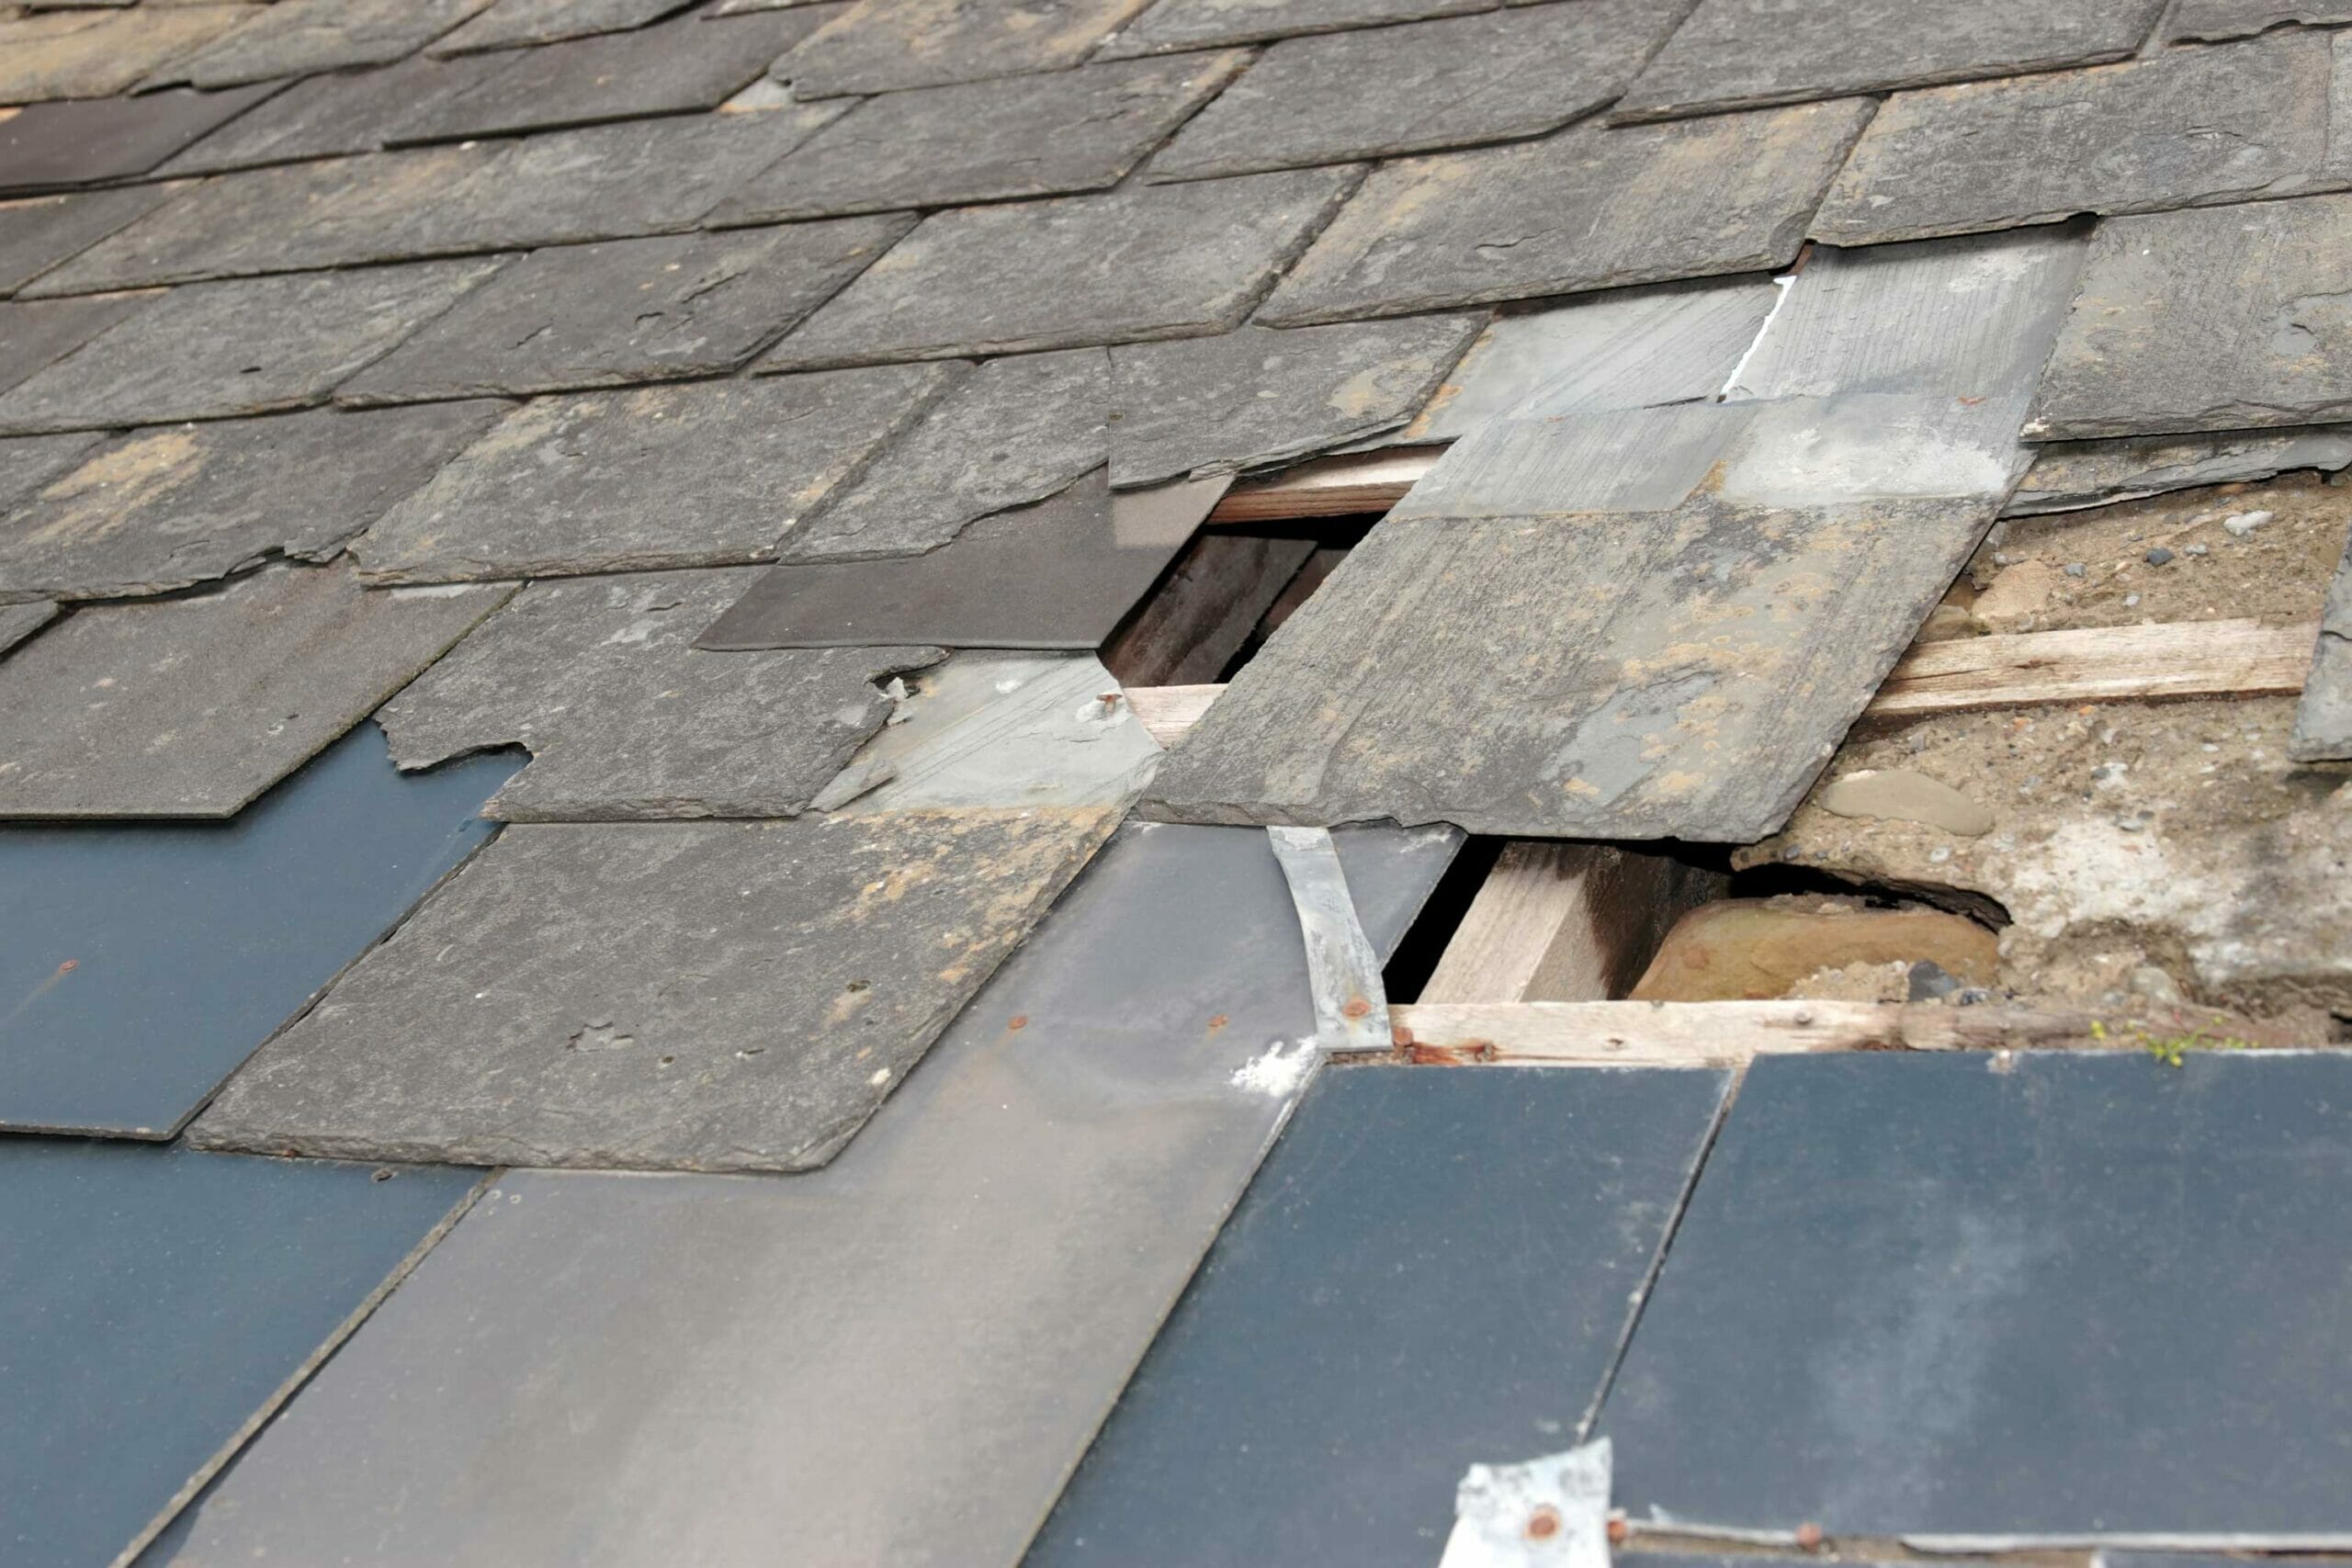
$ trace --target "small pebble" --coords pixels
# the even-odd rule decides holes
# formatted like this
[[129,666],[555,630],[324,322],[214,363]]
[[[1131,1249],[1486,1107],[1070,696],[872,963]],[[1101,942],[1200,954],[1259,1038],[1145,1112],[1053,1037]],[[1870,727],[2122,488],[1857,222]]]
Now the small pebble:
[[2210,547],[2203,544],[2196,544],[2188,547],[2186,553],[2191,556],[2203,557],[2210,554]]
[[2064,571],[2066,576],[2078,579],[2086,576],[2086,564],[2082,562],[2070,562],[2064,567]]
[[2222,519],[2222,528],[2233,537],[2244,538],[2273,519],[2274,513],[2267,509],[2232,514]]
[[2127,595],[2123,602],[2126,608],[2137,606],[2141,601],[2141,596],[2135,592]]
[[2143,558],[2146,563],[2154,566],[2163,566],[2172,561],[2175,558],[2175,553],[2167,547],[2158,547],[2147,551]]

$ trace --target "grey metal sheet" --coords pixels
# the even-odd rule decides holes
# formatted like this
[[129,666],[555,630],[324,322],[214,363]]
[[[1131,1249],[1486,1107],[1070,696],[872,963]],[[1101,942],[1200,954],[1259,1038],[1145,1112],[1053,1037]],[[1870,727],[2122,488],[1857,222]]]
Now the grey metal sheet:
[[2289,753],[2297,761],[2352,760],[2352,542],[2347,542],[2345,556],[2335,573],[2326,597],[2312,664],[2298,709]]
[[410,125],[433,113],[441,101],[504,65],[501,61],[471,57],[445,62],[419,56],[375,70],[303,78],[164,164],[156,173],[169,178],[378,151]]
[[188,81],[208,87],[306,74],[359,65],[386,63],[404,58],[490,4],[492,0],[278,0],[265,10],[257,9],[236,29],[157,73],[157,81]]
[[0,902],[0,992],[15,999],[0,1021],[0,1126],[152,1138],[171,1136],[232,1070],[491,834],[476,811],[518,763],[513,757],[476,757],[427,775],[397,774],[373,726],[363,724],[230,822],[0,827],[0,884],[40,892]]
[[164,202],[172,193],[158,185],[0,203],[0,293],[11,292]]
[[275,87],[264,85],[215,93],[172,91],[134,96],[36,104],[25,107],[0,122],[0,191],[17,192],[128,178],[146,173],[178,150],[269,96]]
[[1148,4],[1149,0],[1032,0],[1014,11],[984,0],[865,0],[775,62],[772,74],[789,83],[802,99],[882,93],[1056,71],[1081,63],[1104,38]]
[[0,1431],[1,1553],[16,1568],[85,1568],[127,1558],[336,1345],[465,1200],[476,1174],[450,1169],[389,1169],[231,1157],[81,1141],[12,1138],[0,1142],[0,1182],[11,1195],[0,1216]]
[[2346,1535],[2351,1386],[2341,1328],[2352,1308],[2352,1247],[2342,1220],[2352,1188],[2352,1058],[2339,1054],[2233,1055],[2192,1050],[2176,1068],[2134,1049],[2112,1054],[1765,1056],[1753,1065],[1644,1314],[1600,1422],[1616,1445],[1616,1502],[1636,1516],[1783,1530],[1810,1520],[1833,1536],[2012,1537]]
[[2165,29],[2168,41],[2197,39],[2224,39],[2255,35],[2287,23],[2326,25],[2352,22],[2352,5],[2344,0],[2181,0],[2168,19]]
[[[1137,825],[1117,836],[855,1143],[824,1172],[771,1180],[527,1173],[511,1176],[254,1447],[191,1522],[181,1563],[318,1561],[492,1568],[557,1559],[588,1568],[690,1561],[715,1568],[791,1562],[1011,1568],[1294,1102],[1298,1042],[1315,1028],[1295,915],[1262,832]],[[1351,888],[1374,943],[1391,951],[1453,853],[1453,834],[1383,829],[1336,833]],[[466,1369],[425,1382],[417,1367]]]
[[494,4],[432,47],[435,54],[455,54],[471,51],[504,49],[518,45],[545,45],[566,39],[640,28],[684,8],[692,0],[495,0]]
[[1434,1562],[1453,1523],[1455,1487],[1467,1466],[1565,1449],[1590,1415],[1713,1123],[1729,1076],[1713,1071],[1571,1071],[1368,1066],[1334,1069],[1320,1076],[1128,1387],[1026,1561],[1030,1564],[1336,1562],[1408,1566]]
[[141,293],[67,299],[0,301],[0,392],[14,388],[156,299],[156,295]]
[[1103,47],[1104,58],[1184,51],[1207,46],[1261,41],[1290,36],[1344,31],[1430,17],[1493,9],[1497,0],[1160,0]]

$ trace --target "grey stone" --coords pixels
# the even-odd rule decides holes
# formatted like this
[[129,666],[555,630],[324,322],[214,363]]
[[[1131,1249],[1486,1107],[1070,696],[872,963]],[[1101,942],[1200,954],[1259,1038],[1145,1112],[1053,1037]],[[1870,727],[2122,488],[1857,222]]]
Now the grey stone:
[[261,412],[313,404],[500,268],[503,257],[186,286],[149,302],[73,353],[0,396],[0,431],[29,431],[130,425]]
[[662,236],[537,251],[516,262],[342,389],[339,400],[361,404],[603,387],[718,374],[740,367],[832,295],[914,226],[912,215],[890,215],[713,234]]
[[43,602],[0,605],[0,655],[17,646],[54,619],[58,613],[55,604]]
[[524,405],[360,537],[353,548],[368,577],[380,581],[436,581],[729,564],[770,559],[797,518],[853,476],[942,389],[950,373],[939,367],[891,367],[842,374],[699,383],[537,400]]
[[494,0],[493,4],[433,46],[432,52],[440,55],[541,44],[640,28],[684,8],[692,0]]
[[159,186],[143,186],[0,204],[0,293],[9,293],[159,206],[170,197],[170,190]]
[[1537,141],[1399,161],[1379,167],[1272,296],[1257,319],[1269,325],[1290,325],[1776,267],[1793,258],[1821,194],[1875,106],[1860,99],[1716,117],[1702,121],[1621,129],[1577,125]]
[[1237,52],[1168,61],[1090,66],[1042,75],[886,94],[861,104],[729,197],[713,212],[713,222],[731,223],[899,209],[949,207],[970,202],[1108,188],[1230,79],[1244,62]]
[[253,8],[245,24],[155,74],[156,81],[187,81],[208,88],[393,62],[405,58],[490,4],[492,0],[277,0],[266,8]]
[[470,57],[446,62],[418,56],[377,70],[317,76],[300,81],[171,159],[158,172],[167,177],[217,173],[373,152],[384,147],[410,126],[429,118],[443,101],[505,66],[505,61]]
[[241,571],[276,555],[308,561],[327,558],[502,416],[507,404],[476,401],[364,413],[315,412],[153,428],[118,437],[0,519],[0,596],[30,592],[59,598],[122,597],[167,592]]
[[179,149],[262,100],[274,89],[266,85],[214,93],[168,91],[133,96],[29,105],[0,120],[0,192],[35,190],[128,178],[146,173]]
[[83,608],[0,664],[0,817],[230,817],[348,729],[445,651],[513,591],[504,585],[437,592],[368,592],[344,570],[269,569],[209,594],[158,603]]
[[959,209],[932,215],[889,254],[780,344],[767,363],[794,367],[1022,351],[1214,333],[1238,326],[1269,282],[1321,226],[1352,184],[1352,170],[1326,168],[1193,184],[1132,187],[1105,195]]
[[2076,510],[2180,490],[2260,479],[2299,468],[2334,470],[2352,466],[2352,429],[2324,426],[2286,431],[2046,444],[2036,448],[2033,462],[2004,512],[2015,515]]
[[1319,452],[1406,421],[1419,411],[1484,322],[1480,315],[1471,313],[1280,331],[1250,326],[1216,337],[1114,348],[1111,353],[1115,403],[1111,433],[1111,480],[1123,489],[1204,472],[1228,472]]
[[773,74],[792,84],[796,96],[806,98],[888,92],[1061,70],[1082,62],[1107,34],[1140,9],[1148,0],[1033,0],[1014,9],[986,0],[864,0],[775,63]]
[[2331,25],[2352,22],[2352,5],[2342,0],[2179,0],[2166,26],[2168,40],[2226,39],[2255,35],[2285,24]]
[[87,451],[106,438],[105,433],[93,431],[21,437],[0,437],[0,517],[53,479],[74,468]]
[[0,104],[19,105],[56,98],[103,97],[130,90],[152,72],[254,17],[254,8],[243,3],[163,7],[146,5],[117,12],[88,10],[0,18]]
[[198,1146],[346,1153],[483,1164],[705,1170],[786,1170],[821,1168],[850,1140],[1108,835],[1116,812],[1096,808],[916,813],[765,822],[526,824],[510,828],[339,981],[315,1009],[255,1054],[189,1130]]
[[1490,421],[1456,441],[1388,514],[1395,519],[1525,518],[1597,513],[1671,512],[1691,495],[1747,428],[1745,417],[1682,405],[1560,415],[1512,415]]
[[1685,11],[1685,0],[1562,0],[1551,4],[1278,42],[1150,163],[1152,179],[1185,179],[1345,161],[1527,137],[1555,130],[1615,99]]
[[1895,95],[1885,104],[1831,187],[1813,225],[1814,237],[1838,244],[1863,244],[2056,221],[2086,211],[2117,215],[2344,188],[2352,172],[2330,153],[2332,51],[2328,36],[2305,33],[2210,49],[2175,50],[2114,65]]
[[1948,0],[1923,6],[1913,0],[1846,0],[1838,4],[1787,4],[1785,0],[1702,0],[1648,65],[1611,114],[1615,120],[1666,118],[2099,63],[2130,58],[2147,38],[2166,0]]
[[1106,463],[1108,457],[1106,417],[1112,402],[1108,358],[1099,348],[989,360],[956,385],[917,424],[886,449],[864,474],[785,537],[777,558],[788,561],[850,560],[917,554],[945,545],[975,519],[1046,500]]
[[695,651],[692,640],[750,585],[755,569],[547,581],[530,585],[383,708],[379,716],[402,769],[429,768],[459,755],[516,743],[530,749],[534,761],[484,810],[500,820],[541,821],[789,817],[801,811],[893,712],[878,682],[943,658],[933,648],[720,654]]
[[2126,436],[2352,422],[2352,195],[2321,197],[2113,219],[2098,229],[2075,303],[2052,355],[2025,429],[2034,439]]
[[66,299],[0,302],[0,392],[14,388],[158,298],[153,292]]
[[1291,36],[1343,31],[1495,8],[1496,0],[1161,0],[1112,39],[1101,52],[1102,59],[1184,51],[1204,47],[1261,41]]
[[2297,712],[2289,754],[2298,761],[2352,761],[2352,543],[2347,543],[2346,553],[2333,579],[2325,600],[2313,660]]

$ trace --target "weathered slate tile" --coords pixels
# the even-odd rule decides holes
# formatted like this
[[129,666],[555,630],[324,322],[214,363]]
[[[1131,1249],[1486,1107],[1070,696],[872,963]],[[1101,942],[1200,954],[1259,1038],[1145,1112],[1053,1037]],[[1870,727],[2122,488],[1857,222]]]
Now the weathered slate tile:
[[0,663],[0,818],[229,817],[322,750],[429,664],[513,591],[504,585],[442,593],[371,593],[340,570],[270,569],[201,597],[82,609]]
[[1724,116],[1681,124],[1619,129],[1577,125],[1539,141],[1401,161],[1379,167],[1275,292],[1257,319],[1270,325],[1291,325],[1776,267],[1792,259],[1822,192],[1874,107],[1858,99]]
[[884,94],[859,105],[719,204],[711,221],[733,223],[898,209],[948,207],[971,202],[1109,188],[1239,70],[1243,56],[1228,52],[1169,61],[1091,66],[1036,76]]
[[502,60],[468,57],[447,62],[418,56],[379,69],[311,77],[298,82],[164,164],[158,173],[167,177],[215,173],[374,152],[387,145],[410,126],[431,116],[442,101],[505,66]]
[[1548,4],[1277,43],[1150,163],[1149,178],[1186,179],[1362,159],[1539,135],[1581,118],[1617,97],[1686,10],[1685,0],[1562,0]]
[[2304,33],[2220,48],[2171,51],[2114,65],[1896,95],[1886,103],[1829,190],[1813,227],[1814,237],[1838,244],[1872,243],[2055,221],[2082,212],[2132,213],[2344,188],[2352,171],[2329,160],[2332,54],[2329,37]]
[[368,1158],[430,1157],[481,1164],[707,1170],[784,1170],[820,1168],[839,1153],[1111,831],[1117,813],[1101,808],[933,812],[765,822],[526,824],[510,828],[336,985],[318,1007],[254,1055],[189,1131],[199,1146],[361,1152]]
[[1282,331],[1249,326],[1221,336],[1114,348],[1111,352],[1114,400],[1111,437],[1111,481],[1122,489],[1207,472],[1230,472],[1321,451],[1408,421],[1422,407],[1484,322],[1477,312]]
[[2031,438],[2080,438],[2352,422],[2352,321],[2342,303],[2352,292],[2352,195],[2319,197],[2121,218],[2099,225],[2072,313],[2052,355],[2025,432]]
[[105,433],[93,431],[21,437],[0,437],[0,514],[34,494],[52,479],[73,468],[90,449],[107,438]]
[[1107,43],[1100,54],[1106,59],[1266,40],[1291,36],[1343,31],[1387,24],[1492,9],[1497,0],[1162,0]]
[[78,11],[0,19],[0,104],[26,104],[57,98],[103,97],[130,90],[153,71],[254,17],[253,8],[241,3],[161,7],[143,6],[119,12]]
[[2329,25],[2352,22],[2352,5],[2343,0],[2181,0],[2165,25],[2168,40],[2228,39],[2256,35],[2286,23]]
[[537,400],[524,405],[371,528],[353,547],[367,576],[382,581],[444,581],[731,564],[769,559],[797,517],[856,472],[936,395],[951,374],[941,367],[889,367],[842,374],[699,383]]
[[130,425],[261,412],[320,403],[335,386],[384,354],[503,265],[503,257],[185,286],[153,299],[71,354],[0,396],[0,431],[32,431]]
[[226,576],[276,556],[306,560],[326,559],[494,423],[509,405],[474,400],[355,414],[327,411],[147,429],[116,438],[0,518],[0,595],[32,592],[57,598],[123,597],[168,592]]
[[488,5],[491,0],[277,0],[266,8],[252,12],[243,25],[156,74],[156,81],[188,81],[199,86],[215,87],[392,62],[405,58]]
[[918,554],[946,544],[974,520],[1056,495],[1108,461],[1107,417],[1112,402],[1108,356],[1099,348],[989,360],[955,385],[916,425],[890,445],[854,484],[845,487],[785,537],[777,558],[788,561],[849,560]]
[[[1831,1535],[1894,1536],[1928,1551],[1950,1537],[2329,1537],[2341,1532],[2346,1369],[2335,1348],[2352,1293],[2341,1207],[2352,1195],[2352,1062],[2338,1055],[2190,1052],[2177,1069],[2135,1052],[2018,1054],[1993,1071],[1981,1053],[1761,1057],[1752,1067],[1676,1235],[1601,1416],[1615,1449],[1615,1503],[1634,1515],[1782,1531],[1809,1521]],[[2194,1314],[2150,1311],[2156,1301],[2201,1302]]]
[[2333,580],[2324,605],[2313,661],[2297,712],[2289,754],[2299,761],[2352,760],[2352,543],[2347,543],[2346,554]]
[[214,93],[172,91],[126,97],[33,104],[0,120],[0,192],[28,191],[130,177],[148,172],[171,154],[266,97],[275,89],[266,85]]
[[915,225],[912,215],[888,215],[724,233],[662,236],[537,251],[512,265],[342,389],[339,400],[361,404],[612,386],[720,373],[739,367],[831,296]]
[[1617,120],[1668,118],[2107,62],[2129,58],[2146,39],[2165,0],[1981,0],[1925,9],[1908,0],[1787,5],[1769,0],[1700,0],[1697,7],[1648,64],[1611,115]]
[[155,292],[142,292],[65,299],[0,302],[0,392],[15,387],[159,298]]
[[2352,466],[2352,427],[2314,426],[2297,429],[2102,441],[2046,443],[2035,448],[2033,463],[2003,512],[2011,516],[2065,511],[2129,501],[2174,491],[2263,479],[2297,469],[2337,470]]
[[980,0],[864,0],[775,62],[772,73],[791,83],[797,96],[806,99],[853,94],[872,94],[1057,71],[1081,63],[1104,37],[1140,9],[1148,0],[1033,0],[1015,9]]
[[107,236],[167,200],[171,193],[167,186],[145,186],[51,197],[0,203],[0,294],[12,292],[52,267]]
[[553,42],[642,27],[683,9],[692,0],[497,0],[432,47],[432,53],[444,55]]
[[940,649],[910,648],[727,654],[696,652],[692,640],[750,586],[755,569],[548,581],[531,584],[379,712],[401,767],[430,768],[458,755],[511,744],[528,747],[534,761],[485,810],[501,820],[561,821],[797,816],[892,714],[879,682],[937,661]]
[[124,1562],[334,1348],[465,1200],[475,1174],[453,1170],[400,1170],[248,1159],[76,1141],[10,1139],[0,1145],[0,1176],[14,1199],[0,1216],[0,1252],[11,1264],[0,1280],[0,1316],[13,1350],[0,1369],[0,1483],[9,1495],[9,1559],[28,1568]]
[[33,602],[22,604],[0,605],[0,654],[4,654],[53,620],[59,612],[54,604],[45,602]]
[[907,239],[779,345],[766,363],[793,367],[1023,351],[1213,333],[1238,326],[1269,282],[1324,222],[1352,184],[1353,170],[1323,168],[1184,185],[1136,187],[1105,195],[959,209],[930,215]]

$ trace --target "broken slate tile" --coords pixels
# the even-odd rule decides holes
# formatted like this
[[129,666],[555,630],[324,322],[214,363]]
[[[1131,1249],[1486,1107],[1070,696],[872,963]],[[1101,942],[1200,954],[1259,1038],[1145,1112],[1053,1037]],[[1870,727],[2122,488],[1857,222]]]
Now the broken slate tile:
[[1767,0],[1702,0],[1640,75],[1611,116],[1619,120],[1668,118],[2100,63],[2128,58],[2142,47],[2165,0],[1964,0],[1922,7],[1913,0],[1817,0],[1793,5]]
[[22,604],[0,605],[0,655],[30,637],[54,618],[59,612],[54,604],[44,601]]
[[254,17],[254,8],[243,3],[164,6],[142,6],[118,12],[76,11],[0,19],[0,104],[21,105],[57,98],[98,98],[129,91],[152,72]]
[[533,583],[383,708],[379,716],[402,769],[427,768],[469,752],[515,743],[532,750],[533,762],[484,809],[500,820],[541,821],[786,817],[799,813],[892,714],[880,682],[938,660],[940,649],[899,648],[722,654],[695,651],[692,641],[750,586],[755,569],[573,579]]
[[159,298],[155,291],[61,299],[0,302],[0,392],[15,387]]
[[1266,40],[1296,35],[1338,32],[1495,8],[1496,0],[1161,0],[1104,46],[1100,57],[1109,59]]
[[505,62],[471,57],[444,62],[421,55],[372,71],[322,75],[300,80],[164,164],[158,173],[166,177],[215,173],[375,152],[434,112],[442,101],[504,66]]
[[1895,95],[1885,104],[1828,191],[1811,230],[1815,238],[1838,244],[1863,244],[2052,222],[2084,212],[2131,213],[2340,189],[2352,181],[2352,168],[2333,166],[2329,155],[2332,41],[2324,35],[2301,33],[2214,48],[2170,51],[2119,64]]
[[121,179],[144,174],[181,148],[268,96],[274,89],[266,85],[216,93],[169,91],[126,97],[33,104],[0,119],[0,191],[19,192]]
[[1107,836],[1117,813],[1100,808],[917,812],[766,822],[525,824],[510,828],[333,987],[324,1000],[248,1062],[190,1131],[199,1146],[349,1153],[485,1164],[702,1170],[784,1170],[820,1168],[839,1153]]
[[82,609],[0,663],[0,818],[230,817],[334,740],[439,656],[513,591],[505,585],[437,592],[368,592],[345,570],[276,567],[201,596]]
[[1558,129],[1615,99],[1686,10],[1684,0],[1562,0],[1549,4],[1278,42],[1150,163],[1150,179],[1188,179],[1355,160],[1534,136]]
[[1105,195],[958,209],[935,214],[778,346],[766,363],[792,367],[1016,352],[1213,333],[1238,326],[1273,276],[1295,255],[1346,195],[1354,171],[1324,168],[1183,185],[1132,187]]
[[727,224],[899,209],[950,207],[972,202],[1109,188],[1233,76],[1244,57],[1229,52],[1164,61],[1091,66],[1041,75],[884,94],[860,104],[739,190],[715,210],[711,221]]
[[1794,257],[1817,200],[1874,107],[1868,99],[1852,99],[1649,127],[1575,126],[1538,141],[1400,161],[1379,166],[1275,292],[1257,319],[1269,325],[1293,325],[1780,266]]
[[0,437],[0,516],[38,491],[51,479],[74,468],[87,451],[107,438],[105,433],[92,431],[23,437]]
[[255,7],[244,25],[156,74],[156,81],[186,81],[203,87],[216,87],[393,62],[406,58],[489,4],[491,0],[277,0],[265,9]]
[[33,431],[130,425],[254,413],[319,403],[339,384],[384,354],[505,264],[497,257],[184,286],[155,298],[62,359],[0,396],[0,431]]
[[1476,312],[1282,331],[1249,326],[1223,336],[1117,347],[1111,350],[1114,406],[1111,433],[1111,481],[1123,489],[1202,473],[1233,471],[1313,454],[1407,421],[1423,406],[1484,321]]
[[2352,466],[2352,426],[2314,426],[2297,429],[2042,444],[2034,449],[2034,461],[2004,511],[2009,516],[2068,511],[2139,499],[2173,491],[2263,479],[2297,469],[2337,470]]
[[504,403],[475,400],[354,414],[329,411],[152,428],[116,437],[0,519],[0,595],[30,592],[61,598],[121,597],[164,592],[230,575],[273,557],[324,560],[508,412]]
[[168,200],[171,191],[161,186],[144,186],[19,201],[0,202],[0,293],[9,293]]
[[752,380],[712,381],[536,400],[521,407],[372,527],[353,547],[367,576],[379,581],[444,581],[730,564],[770,559],[797,518],[853,476],[952,379],[949,367],[924,366]]
[[1104,37],[1141,8],[1148,0],[1033,0],[1015,9],[980,0],[863,0],[775,63],[771,73],[791,83],[796,96],[804,99],[880,93],[1058,71],[1082,62]]
[[497,0],[432,47],[432,53],[444,56],[523,45],[538,45],[640,28],[683,9],[692,0]]
[[2313,660],[2297,712],[2289,754],[2297,761],[2352,761],[2352,543],[2347,543],[2346,554],[2333,579],[2324,608]]
[[514,263],[343,388],[338,400],[364,404],[609,386],[718,374],[741,367],[823,302],[914,226],[912,215],[899,214],[729,232],[662,236],[537,251]]
[[2167,40],[2227,39],[2256,35],[2288,23],[2324,26],[2352,22],[2352,4],[2345,0],[2180,0],[2166,25]]

